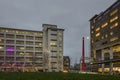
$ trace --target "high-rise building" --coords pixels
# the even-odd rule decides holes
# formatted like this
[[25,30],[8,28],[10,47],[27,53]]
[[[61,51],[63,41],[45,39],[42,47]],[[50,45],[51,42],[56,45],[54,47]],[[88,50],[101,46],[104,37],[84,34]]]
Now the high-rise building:
[[91,63],[92,71],[105,73],[109,73],[114,74],[112,73],[120,72],[120,14],[119,16],[120,12],[120,0],[117,0],[116,2],[103,12],[100,12],[102,13],[96,15],[90,19],[90,26],[91,42],[91,55],[92,61]]
[[45,65],[44,69],[45,67],[45,71],[53,72],[53,71],[57,72],[59,71],[63,71],[63,33],[64,29],[61,29],[57,28],[57,25],[43,24],[43,37],[44,35],[43,40],[43,47],[45,59],[44,65]]
[[[45,71],[45,67],[50,71],[49,67],[50,68],[51,68],[50,65],[51,65],[56,69],[53,70],[58,71],[62,71],[62,67],[63,49],[63,29],[58,29],[56,25],[55,29],[54,29],[51,27],[48,28],[44,25],[51,26],[50,24],[49,24],[44,24],[43,27],[43,31],[25,30],[21,29],[9,28],[0,27],[0,70],[3,71],[21,71],[25,72],[25,71],[29,72],[40,71]],[[46,58],[48,63],[49,61],[49,65],[45,66]],[[47,53],[48,57],[47,55],[46,57],[46,51],[49,51],[49,53]],[[53,66],[58,66],[56,67]],[[52,62],[53,60],[53,64]],[[55,31],[52,31],[53,30]],[[57,62],[54,62],[55,61]]]

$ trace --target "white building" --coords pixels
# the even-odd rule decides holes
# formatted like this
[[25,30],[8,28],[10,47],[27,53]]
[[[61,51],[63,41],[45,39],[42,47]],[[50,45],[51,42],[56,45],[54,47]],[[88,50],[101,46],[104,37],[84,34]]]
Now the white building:
[[48,71],[52,72],[53,71],[58,72],[59,71],[63,71],[63,33],[64,29],[60,29],[56,27],[58,26],[55,25],[43,24],[43,37],[44,35],[43,40],[43,45],[44,43],[43,48],[45,55],[44,54],[45,58],[45,70]]
[[[58,29],[56,25],[44,24],[43,25],[43,31],[39,31],[27,30],[20,29],[8,28],[0,27],[0,70],[3,71],[25,71],[29,72],[38,71],[58,71],[62,71],[63,67],[63,61],[62,63],[63,55],[63,29]],[[47,63],[48,65],[45,64]]]

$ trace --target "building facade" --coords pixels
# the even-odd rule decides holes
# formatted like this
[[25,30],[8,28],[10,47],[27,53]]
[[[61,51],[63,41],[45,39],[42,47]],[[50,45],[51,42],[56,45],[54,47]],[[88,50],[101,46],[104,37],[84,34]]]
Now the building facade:
[[56,72],[63,71],[63,33],[64,29],[57,28],[57,25],[55,25],[43,24],[43,37],[44,35],[43,40],[43,45],[44,43],[43,47],[45,59],[45,60],[44,64],[45,62],[44,66],[45,65],[44,69],[45,67],[45,71],[54,72],[52,71]]
[[[42,71],[46,71],[44,70],[45,64],[45,60],[46,58],[44,49],[45,50],[46,50],[44,46],[44,44],[48,44],[47,39],[45,43],[43,39],[47,36],[44,36],[44,31],[45,30],[41,31],[25,30],[21,29],[8,28],[0,27],[0,71],[16,71],[27,72]],[[59,46],[59,44],[56,45]],[[62,53],[63,55],[63,52]]]
[[69,56],[64,56],[63,59],[63,66],[64,72],[69,72],[70,70],[70,60]]
[[109,73],[113,74],[114,73],[118,73],[116,72],[120,73],[120,14],[119,16],[120,12],[120,0],[117,0],[116,2],[103,12],[100,12],[102,13],[96,15],[90,19],[90,26],[91,42],[91,55],[92,61],[91,63],[92,71],[96,72]]

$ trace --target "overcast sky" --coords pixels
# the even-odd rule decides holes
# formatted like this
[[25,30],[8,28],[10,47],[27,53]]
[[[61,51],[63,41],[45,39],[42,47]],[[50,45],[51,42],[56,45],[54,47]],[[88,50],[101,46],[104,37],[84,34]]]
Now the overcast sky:
[[61,28],[65,29],[64,34],[64,55],[70,56],[72,64],[79,61],[82,51],[82,38],[84,35],[85,39],[86,56],[89,56],[89,40],[86,39],[87,36],[89,36],[89,19],[93,17],[95,14],[99,14],[101,12],[105,10],[112,4],[117,0],[0,0],[0,26],[4,27],[15,28],[25,29],[36,30],[42,30],[42,24],[45,23],[58,25],[59,28]]

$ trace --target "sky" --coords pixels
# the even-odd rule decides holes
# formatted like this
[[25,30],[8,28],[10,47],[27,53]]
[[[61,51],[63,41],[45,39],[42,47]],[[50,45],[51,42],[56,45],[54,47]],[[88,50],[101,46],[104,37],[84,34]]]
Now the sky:
[[89,37],[90,26],[89,19],[91,19],[94,15],[106,10],[109,6],[113,4],[116,0],[0,0],[0,27],[16,28],[20,29],[37,30],[42,30],[42,24],[46,23],[47,24],[53,24],[58,25],[59,28],[61,28],[65,29],[64,34],[64,55],[66,56],[70,56],[71,62],[71,64],[78,63],[79,63],[82,52],[82,37],[85,37],[85,56],[88,57],[89,57],[90,50],[89,49],[90,45],[89,38],[86,37]]

